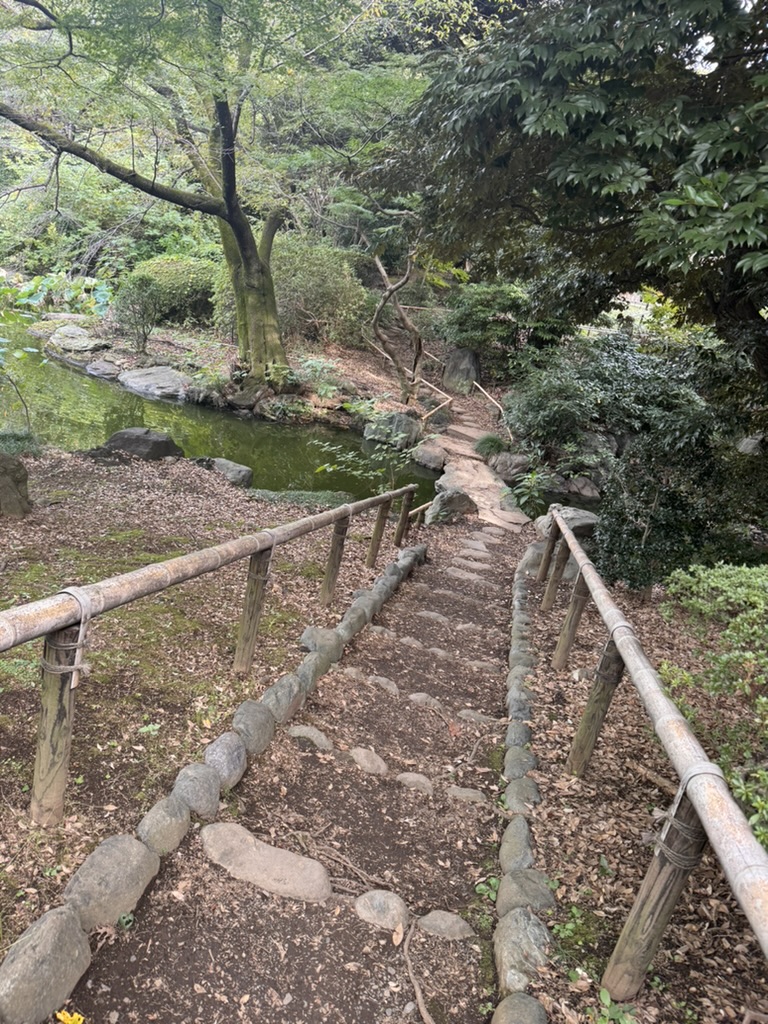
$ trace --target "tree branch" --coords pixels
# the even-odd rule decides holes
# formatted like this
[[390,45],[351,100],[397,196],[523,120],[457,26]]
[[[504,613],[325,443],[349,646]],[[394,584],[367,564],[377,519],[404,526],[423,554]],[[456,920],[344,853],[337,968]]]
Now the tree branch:
[[4,102],[0,102],[0,116],[33,135],[59,153],[66,152],[90,164],[104,173],[149,195],[189,210],[203,212],[227,220],[229,216],[228,207],[221,199],[166,185],[137,173],[131,168],[118,163],[90,148],[68,137],[50,125],[27,116]]

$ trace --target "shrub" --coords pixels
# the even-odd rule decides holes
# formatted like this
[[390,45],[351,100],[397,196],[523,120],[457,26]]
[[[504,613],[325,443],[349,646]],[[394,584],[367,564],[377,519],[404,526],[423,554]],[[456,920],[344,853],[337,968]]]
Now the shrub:
[[[326,242],[316,241],[291,233],[282,233],[276,239],[271,262],[281,328],[285,337],[299,339],[310,344],[336,343],[351,347],[362,345],[362,326],[371,319],[375,302],[354,274],[354,257],[348,252],[335,248]],[[214,318],[217,329],[224,336],[233,338],[235,333],[234,299],[227,271],[224,266],[217,276],[214,297],[215,310]]]
[[485,459],[493,455],[507,451],[509,447],[508,443],[496,435],[492,434],[486,434],[479,438],[474,445],[474,451]]
[[217,265],[211,261],[188,257],[157,257],[138,264],[122,283],[120,291],[136,280],[138,288],[149,279],[155,284],[157,323],[209,320],[213,312],[213,300],[217,269]]
[[128,334],[136,351],[140,353],[145,353],[148,338],[161,319],[166,306],[166,297],[162,288],[153,277],[135,271],[124,282],[112,307],[114,317],[120,327]]

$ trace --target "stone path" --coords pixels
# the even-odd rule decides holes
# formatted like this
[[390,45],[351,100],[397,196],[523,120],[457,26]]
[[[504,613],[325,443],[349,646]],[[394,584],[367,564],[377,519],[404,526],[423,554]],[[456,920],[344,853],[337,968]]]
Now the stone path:
[[[539,795],[526,773],[536,763],[525,748],[529,734],[509,694],[510,605],[525,516],[498,507],[504,484],[477,462],[470,446],[482,432],[467,419],[452,429],[447,478],[460,484],[478,508],[476,515],[441,530],[429,559],[352,643],[299,713],[277,730],[269,748],[251,764],[236,788],[236,813],[188,834],[156,884],[155,904],[172,908],[173,927],[150,905],[138,916],[146,919],[146,932],[129,933],[118,958],[102,950],[71,1002],[92,1021],[185,1020],[301,1021],[311,1019],[396,1024],[425,1019],[427,1001],[438,1018],[474,1024],[498,998],[488,967],[492,921],[474,887],[486,876],[501,876],[506,924],[495,943],[495,959],[509,996],[493,1020],[541,1024],[542,1007],[524,994],[526,969],[534,970],[546,938],[527,908],[531,891],[543,899],[532,861],[526,814]],[[163,991],[194,992],[195,1012],[164,1017]],[[220,892],[227,876],[236,887],[227,903],[226,932],[204,891]],[[272,944],[279,951],[307,946],[311,969],[280,957],[276,964]],[[382,944],[406,951],[398,961],[371,959],[364,971],[359,966]],[[421,986],[405,958],[414,928],[418,937]],[[240,996],[238,1015],[221,1016],[215,1001]],[[228,951],[235,933],[245,965]],[[353,1010],[337,1005],[340,984]],[[506,787],[513,814],[498,804]],[[173,964],[173,977],[166,980],[158,964]],[[503,835],[500,871],[494,852]],[[299,917],[287,908],[297,901],[304,909]],[[266,935],[259,919],[268,914]]]

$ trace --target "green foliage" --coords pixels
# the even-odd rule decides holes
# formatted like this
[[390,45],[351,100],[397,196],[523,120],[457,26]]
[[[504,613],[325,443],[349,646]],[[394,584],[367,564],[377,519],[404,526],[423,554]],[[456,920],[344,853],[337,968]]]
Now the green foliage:
[[4,308],[38,312],[54,311],[101,315],[106,312],[112,297],[112,289],[107,282],[93,278],[70,277],[63,272],[57,272],[37,276],[19,285],[6,284],[0,287],[0,303]]
[[497,898],[500,882],[499,878],[495,876],[489,876],[475,885],[475,892],[489,900],[490,902],[495,903]]
[[113,315],[119,326],[124,329],[129,336],[136,351],[145,354],[148,339],[151,333],[159,323],[166,307],[166,297],[164,291],[154,278],[136,271],[124,281],[112,306]]
[[474,451],[485,459],[493,455],[508,451],[510,445],[505,440],[493,434],[486,434],[479,438],[474,446]]
[[610,1024],[614,1022],[618,1024],[635,1024],[634,1006],[627,1004],[614,1003],[609,993],[605,988],[601,988],[599,994],[600,1008],[589,1007],[587,1011],[588,1018],[596,1024]]
[[299,359],[297,371],[300,380],[308,384],[320,398],[327,399],[333,398],[339,390],[339,383],[336,372],[336,366],[331,360],[320,357],[310,357],[306,356]]
[[546,495],[548,491],[552,491],[554,482],[551,474],[541,467],[534,468],[523,474],[516,480],[510,490],[516,505],[531,518],[541,515],[545,512],[548,506]]
[[691,617],[695,625],[708,627],[713,622],[717,628],[715,649],[706,655],[706,669],[694,675],[672,673],[672,679],[678,684],[699,682],[711,693],[740,693],[746,697],[751,708],[750,713],[733,735],[718,738],[718,759],[736,796],[747,806],[751,824],[758,839],[768,847],[768,765],[765,761],[765,751],[768,744],[768,637],[765,626],[768,616],[768,566],[749,567],[721,563],[711,567],[696,565],[687,570],[674,572],[668,582],[668,593]]
[[504,265],[520,266],[531,247],[528,227],[535,224],[539,240],[568,253],[585,269],[597,267],[612,278],[615,294],[652,276],[690,311],[713,322],[730,343],[750,348],[768,377],[768,343],[758,315],[768,296],[768,173],[763,156],[768,120],[764,66],[764,11],[761,5],[725,0],[644,0],[641,7],[614,0],[586,7],[575,0],[565,2],[523,6],[509,17],[503,30],[469,51],[444,59],[424,97],[411,148],[398,160],[403,181],[418,152],[425,175],[427,219],[438,226],[436,241],[456,256],[473,243]]
[[469,284],[458,289],[451,298],[449,310],[442,321],[442,330],[446,340],[456,348],[468,348],[480,354],[487,372],[501,379],[507,378],[509,353],[528,344],[543,346],[560,340],[569,328],[566,322],[540,315],[528,291],[519,283],[495,283],[491,284]]
[[213,308],[213,293],[217,267],[212,261],[189,257],[156,257],[137,265],[121,284],[121,292],[127,288],[134,292],[147,287],[147,282],[151,282],[153,295],[151,306],[157,323],[168,322],[205,321],[210,318]]

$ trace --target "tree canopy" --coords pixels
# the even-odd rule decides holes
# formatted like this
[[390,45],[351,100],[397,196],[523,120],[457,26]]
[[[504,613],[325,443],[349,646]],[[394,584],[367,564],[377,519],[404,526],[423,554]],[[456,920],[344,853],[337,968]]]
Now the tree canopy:
[[393,161],[400,187],[418,166],[434,243],[455,256],[478,250],[498,266],[519,271],[529,266],[534,245],[553,244],[572,261],[610,273],[617,292],[645,282],[661,287],[693,314],[715,323],[722,337],[750,351],[763,377],[768,379],[768,325],[761,314],[768,303],[768,75],[764,71],[768,39],[765,4],[722,0],[616,0],[586,5],[575,0],[552,0],[511,13],[503,26],[474,48],[442,58],[417,114],[411,148]]

